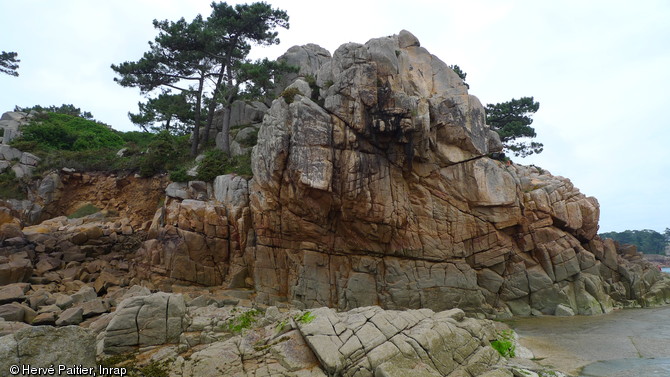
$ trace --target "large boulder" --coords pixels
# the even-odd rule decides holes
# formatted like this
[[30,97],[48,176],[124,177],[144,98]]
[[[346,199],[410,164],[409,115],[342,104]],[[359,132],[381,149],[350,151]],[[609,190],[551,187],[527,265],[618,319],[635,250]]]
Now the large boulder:
[[186,317],[186,308],[184,300],[181,295],[162,293],[163,292],[144,296],[138,296],[127,298],[120,303],[101,337],[99,347],[101,351],[107,354],[117,354],[131,351],[139,347],[178,342],[180,334],[188,327]]

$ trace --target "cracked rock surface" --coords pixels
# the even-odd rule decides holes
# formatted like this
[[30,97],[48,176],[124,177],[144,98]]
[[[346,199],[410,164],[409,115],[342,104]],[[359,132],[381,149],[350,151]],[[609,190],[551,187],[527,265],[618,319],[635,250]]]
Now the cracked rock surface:
[[464,312],[458,309],[436,313],[428,309],[401,311],[386,311],[378,307],[363,307],[344,313],[338,313],[328,308],[315,309],[312,313],[316,319],[306,324],[298,324],[298,328],[329,376],[367,376],[412,374],[417,371],[426,376],[477,376],[499,365],[500,355],[488,345],[488,340],[496,337],[492,323],[464,317]]
[[301,68],[286,84],[298,92],[292,99],[276,98],[263,117],[251,162],[254,177],[248,181],[238,176],[221,176],[211,184],[200,182],[181,183],[169,190],[167,203],[157,213],[133,274],[166,290],[172,282],[255,289],[257,302],[270,305],[287,302],[296,307],[309,308],[325,306],[344,310],[373,305],[392,310],[429,308],[435,311],[457,308],[495,318],[516,315],[603,314],[617,307],[657,305],[670,302],[670,280],[636,253],[597,236],[600,205],[595,198],[583,195],[566,177],[554,176],[539,167],[509,164],[488,157],[502,148],[498,135],[486,126],[484,108],[447,64],[429,53],[411,33],[403,31],[396,35],[342,45],[331,54],[314,44],[289,49],[282,59]]

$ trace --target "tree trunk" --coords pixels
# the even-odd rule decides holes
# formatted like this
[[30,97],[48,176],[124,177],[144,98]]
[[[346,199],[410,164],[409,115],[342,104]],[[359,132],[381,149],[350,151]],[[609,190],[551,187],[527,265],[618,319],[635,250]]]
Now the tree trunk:
[[199,140],[200,136],[199,134],[201,119],[201,111],[202,93],[204,82],[204,75],[199,79],[198,90],[196,96],[196,104],[195,121],[192,138],[191,149],[191,156],[195,157],[198,152]]
[[165,127],[165,131],[169,132],[170,128],[171,118],[172,120],[172,115],[168,115],[166,120]]
[[[219,93],[219,91],[223,78],[226,69],[224,65],[218,75],[216,85],[214,91],[212,95],[212,100],[210,104],[209,103],[207,122],[205,126],[205,130],[204,141],[205,145],[208,142],[210,134],[211,127],[213,123],[214,115],[216,108],[216,98]],[[229,154],[229,150],[224,150],[225,154]]]
[[222,127],[222,139],[221,137],[222,145],[222,149],[224,153],[228,156],[230,156],[230,128],[231,108],[231,104],[228,104],[224,109],[224,115]]
[[213,123],[214,115],[216,108],[216,97],[218,94],[219,87],[221,82],[221,77],[217,81],[217,85],[215,90],[212,95],[212,100],[208,106],[208,110],[207,119],[204,132],[205,133],[204,138],[205,145],[209,139],[211,127]]

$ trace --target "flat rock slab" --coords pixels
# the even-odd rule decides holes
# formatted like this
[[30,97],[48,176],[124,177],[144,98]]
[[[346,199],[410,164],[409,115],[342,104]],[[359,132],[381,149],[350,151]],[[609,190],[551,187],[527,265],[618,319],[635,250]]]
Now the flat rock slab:
[[384,310],[378,307],[362,307],[342,314],[328,308],[321,308],[311,311],[310,315],[296,320],[300,332],[328,375],[392,376],[415,370],[426,376],[467,375],[477,375],[497,368],[501,359],[497,352],[488,346],[488,339],[494,336],[493,323],[465,318],[463,311],[457,309],[436,313],[428,309],[400,311]]

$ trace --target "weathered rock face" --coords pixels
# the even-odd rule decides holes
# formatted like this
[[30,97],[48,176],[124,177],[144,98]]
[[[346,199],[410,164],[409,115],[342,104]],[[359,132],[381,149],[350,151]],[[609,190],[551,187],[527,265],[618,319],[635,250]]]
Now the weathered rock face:
[[[28,200],[18,200],[14,199],[4,200],[0,199],[0,211],[5,211],[18,219],[24,225],[32,225],[58,216],[69,215],[86,204],[91,204],[102,210],[113,212],[129,220],[131,226],[137,229],[151,220],[160,202],[164,197],[164,190],[170,180],[165,176],[160,176],[148,178],[142,178],[131,175],[104,174],[99,172],[89,173],[77,172],[71,169],[64,168],[59,172],[52,172],[33,182],[28,188]],[[0,153],[3,148],[11,148],[8,146],[0,146]],[[4,222],[0,215],[0,225]],[[0,171],[3,163],[0,159]]]
[[35,113],[28,114],[24,112],[17,112],[11,111],[3,113],[0,117],[0,127],[3,131],[3,136],[0,138],[2,143],[0,144],[8,145],[12,140],[20,135],[20,126],[29,123],[32,118],[34,117]]
[[144,278],[168,277],[165,283],[184,282],[231,287],[254,287],[260,302],[288,301],[300,307],[328,306],[344,310],[374,304],[388,309],[429,308],[438,311],[457,307],[494,316],[567,313],[592,314],[607,312],[615,305],[647,305],[670,301],[670,283],[647,263],[617,251],[616,245],[597,238],[599,206],[595,198],[583,196],[566,178],[553,176],[539,168],[505,164],[487,156],[501,149],[500,139],[485,123],[484,109],[476,97],[469,95],[463,82],[446,64],[427,52],[411,34],[403,30],[399,35],[371,40],[364,45],[347,43],[331,54],[313,45],[291,48],[283,58],[302,70],[289,87],[298,94],[275,100],[263,120],[252,156],[253,179],[248,183],[240,177],[220,176],[212,187],[195,181],[170,187],[168,204],[157,214],[142,254]]
[[459,307],[478,311],[529,314],[534,310],[552,315],[559,303],[574,309],[576,313],[591,314],[609,311],[617,292],[644,294],[660,275],[640,264],[641,281],[627,278],[614,248],[596,238],[599,210],[596,199],[584,196],[567,180],[531,167],[507,166],[486,156],[501,149],[499,138],[485,124],[484,109],[476,97],[469,95],[462,81],[443,62],[428,53],[410,33],[404,31],[396,36],[374,39],[363,45],[351,43],[339,47],[330,59],[310,70],[322,88],[322,97],[315,103],[307,92],[295,96],[292,104],[278,98],[272,105],[263,122],[253,156],[254,177],[249,188],[256,246],[246,250],[253,255],[253,277],[259,300],[286,300],[309,307],[325,305],[342,309],[375,304],[388,308],[431,308],[437,310]]
[[240,176],[218,176],[212,184],[201,182],[191,182],[187,184],[171,184],[167,189],[168,199],[164,207],[157,212],[148,235],[149,240],[139,249],[138,267],[135,274],[143,279],[154,280],[155,275],[169,278],[165,285],[167,290],[172,282],[208,285],[226,285],[232,287],[246,287],[249,261],[244,260],[244,251],[247,247],[251,220],[248,202],[248,182]]

